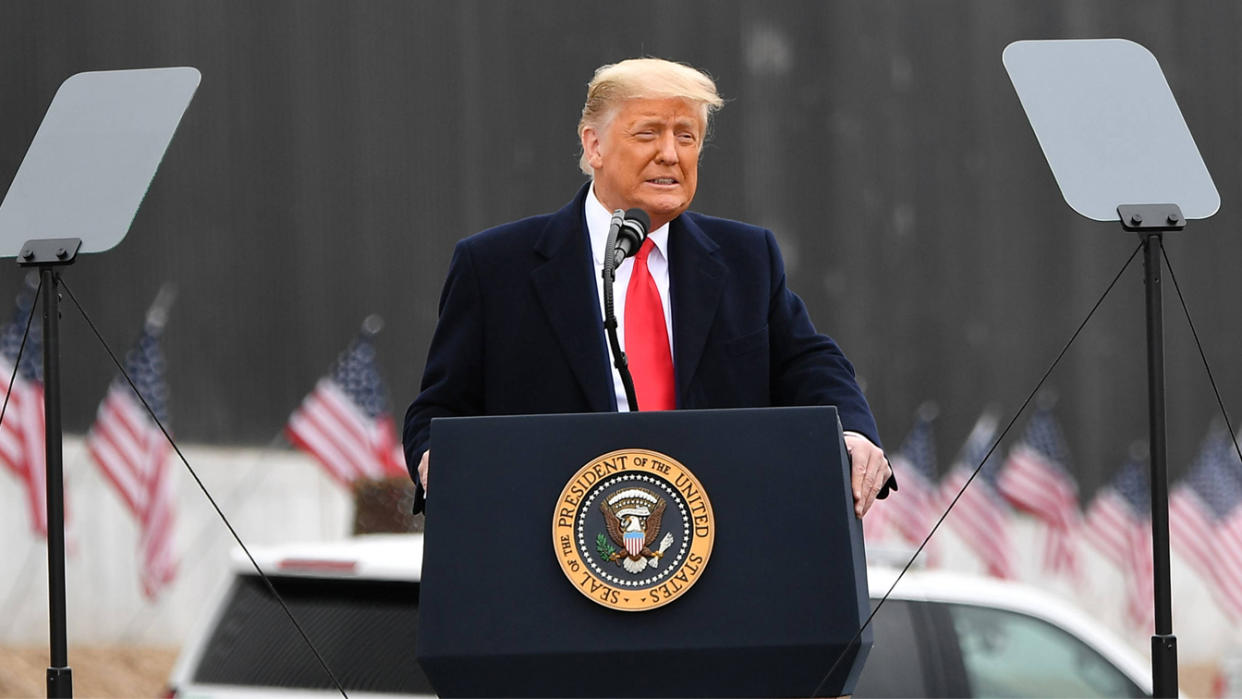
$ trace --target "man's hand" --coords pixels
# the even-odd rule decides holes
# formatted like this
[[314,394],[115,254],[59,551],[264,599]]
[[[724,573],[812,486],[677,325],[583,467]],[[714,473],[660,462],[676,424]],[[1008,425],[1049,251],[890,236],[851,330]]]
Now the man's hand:
[[430,450],[426,450],[421,456],[417,471],[421,486],[425,495],[427,491],[428,476],[429,460]]
[[[880,490],[892,474],[891,468],[882,450],[860,434],[849,433],[844,435],[844,440],[851,462],[851,484],[856,516],[862,518],[872,506]],[[423,473],[423,465],[420,465],[420,473]]]

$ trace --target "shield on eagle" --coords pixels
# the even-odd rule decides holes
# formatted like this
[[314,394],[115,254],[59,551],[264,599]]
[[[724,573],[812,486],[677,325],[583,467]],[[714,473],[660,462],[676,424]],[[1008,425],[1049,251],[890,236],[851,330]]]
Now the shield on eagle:
[[645,533],[642,531],[625,531],[624,538],[625,548],[630,555],[635,557],[641,554],[645,539]]

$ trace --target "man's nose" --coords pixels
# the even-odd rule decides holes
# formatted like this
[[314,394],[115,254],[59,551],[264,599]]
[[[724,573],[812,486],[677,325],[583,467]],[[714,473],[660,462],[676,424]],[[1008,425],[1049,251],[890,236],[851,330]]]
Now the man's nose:
[[668,131],[659,138],[659,151],[657,155],[657,160],[663,164],[676,164],[679,160],[677,149],[676,135]]

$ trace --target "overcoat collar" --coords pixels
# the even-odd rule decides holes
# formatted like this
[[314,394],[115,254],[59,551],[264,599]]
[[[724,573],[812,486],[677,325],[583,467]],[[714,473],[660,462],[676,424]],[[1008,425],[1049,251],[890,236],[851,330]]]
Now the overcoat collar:
[[[615,410],[612,380],[593,272],[589,241],[583,211],[588,182],[571,202],[551,216],[533,248],[545,261],[532,271],[532,280],[545,313],[592,410],[599,412]],[[726,267],[719,257],[719,246],[685,213],[672,221],[670,229],[671,296],[678,403],[679,408],[696,371],[718,308],[726,276]]]
[[551,216],[535,244],[534,252],[545,260],[533,269],[531,279],[544,312],[570,367],[581,387],[591,411],[606,412],[615,410],[603,325],[593,275],[593,265],[584,215],[584,201],[589,181],[571,202]]

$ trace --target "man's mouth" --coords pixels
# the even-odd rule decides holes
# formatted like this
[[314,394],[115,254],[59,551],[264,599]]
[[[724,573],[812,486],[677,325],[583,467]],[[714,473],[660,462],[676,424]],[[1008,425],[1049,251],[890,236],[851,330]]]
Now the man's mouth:
[[668,177],[663,178],[657,178],[649,179],[648,182],[659,185],[673,185],[677,183],[676,179]]

